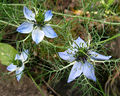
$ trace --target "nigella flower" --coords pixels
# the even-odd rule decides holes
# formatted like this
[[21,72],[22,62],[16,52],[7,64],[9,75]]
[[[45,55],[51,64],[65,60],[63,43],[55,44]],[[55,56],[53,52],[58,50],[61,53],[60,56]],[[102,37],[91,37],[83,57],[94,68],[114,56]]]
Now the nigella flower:
[[52,27],[46,24],[47,21],[51,20],[51,19],[53,15],[51,11],[51,10],[46,11],[45,13],[41,11],[38,12],[38,14],[35,14],[30,10],[26,7],[24,5],[23,11],[25,18],[29,20],[24,22],[17,28],[17,30],[18,32],[26,34],[32,32],[32,36],[33,42],[34,40],[36,44],[40,43],[42,41],[44,37],[45,36],[49,38],[53,38],[57,37],[57,35],[52,28]]
[[111,56],[105,56],[93,51],[89,49],[86,43],[79,37],[75,40],[74,41],[72,45],[72,48],[67,50],[63,52],[58,52],[58,53],[61,58],[70,62],[73,62],[74,61],[73,65],[74,64],[72,68],[67,82],[68,82],[68,83],[72,81],[76,78],[79,77],[83,72],[84,76],[85,76],[89,79],[90,79],[94,81],[96,81],[96,77],[94,71],[94,66],[88,61],[93,60],[91,61],[96,60],[107,60],[111,58]]
[[23,73],[24,67],[25,69],[25,64],[24,64],[28,57],[28,50],[23,51],[21,54],[22,55],[16,54],[15,61],[7,67],[7,70],[12,72],[16,71],[16,77],[18,81],[20,80]]

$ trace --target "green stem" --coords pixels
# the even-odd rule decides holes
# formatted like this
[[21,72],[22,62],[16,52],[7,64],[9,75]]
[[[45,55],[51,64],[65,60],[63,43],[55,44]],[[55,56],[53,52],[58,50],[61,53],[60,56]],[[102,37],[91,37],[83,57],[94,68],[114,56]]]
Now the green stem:
[[24,39],[17,42],[24,42],[29,38],[31,34],[30,34]]
[[61,29],[63,28],[58,25],[48,24],[46,25],[50,25],[52,27],[57,27]]
[[73,62],[69,64],[70,65],[64,66],[65,67],[58,69],[60,70],[55,70],[52,72],[56,72],[61,71],[68,68],[69,67],[75,64],[76,61]]
[[104,20],[98,20],[87,17],[84,17],[75,15],[71,15],[67,14],[59,13],[52,11],[54,12],[52,13],[57,15],[69,17],[82,19],[90,21],[97,22],[105,24],[116,25],[120,25],[120,23],[108,22],[107,22]]
[[119,34],[115,35],[110,38],[107,39],[103,41],[97,42],[98,45],[112,40],[120,36],[120,32]]
[[31,78],[33,82],[36,86],[40,92],[42,96],[45,96],[41,89],[35,81],[29,72],[27,72],[30,77]]
[[0,19],[0,23],[6,24],[14,27],[18,27],[19,26],[14,24],[1,20]]
[[[90,83],[89,82],[87,78],[85,76],[85,78],[87,82],[91,87],[91,88],[95,89],[95,90],[100,92],[103,93],[102,91],[97,88],[96,88]],[[103,94],[103,96],[104,96],[104,95]]]
[[64,49],[65,50],[69,48],[67,47],[61,46],[57,46],[52,43],[49,42],[45,40],[42,40],[42,42],[46,44],[54,47],[55,48],[60,49]]
[[97,83],[103,95],[101,96],[106,96],[103,89],[102,89],[101,85],[97,79]]
[[26,4],[4,4],[0,3],[1,5],[6,6],[26,6]]

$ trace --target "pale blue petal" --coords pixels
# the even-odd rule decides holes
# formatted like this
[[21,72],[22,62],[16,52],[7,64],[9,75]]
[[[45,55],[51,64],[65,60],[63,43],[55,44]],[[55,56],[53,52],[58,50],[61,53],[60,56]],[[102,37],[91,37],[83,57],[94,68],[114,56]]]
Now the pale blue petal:
[[92,59],[99,60],[108,60],[112,57],[110,56],[105,56],[93,51],[89,51],[90,56]]
[[21,24],[17,29],[18,32],[23,33],[30,33],[33,29],[33,24],[28,22],[25,22]]
[[[67,50],[63,52],[58,52],[59,56],[64,60],[66,60],[70,62],[74,61],[75,59],[73,55],[74,54],[68,53],[68,50]],[[72,52],[72,51],[71,50],[71,52]]]
[[20,56],[21,55],[17,54],[16,53],[15,60],[20,60]]
[[42,41],[44,37],[44,32],[38,28],[34,30],[33,29],[32,36],[33,42],[34,40],[36,44],[40,43]]
[[17,75],[16,76],[18,83],[19,81],[20,80],[23,73],[24,72],[20,73]]
[[87,47],[87,44],[83,41],[85,40],[83,40],[79,37],[75,40],[74,41],[72,45],[73,48],[76,48],[81,47],[79,48],[84,47],[82,48]]
[[75,62],[75,63],[72,68],[67,82],[69,83],[75,79],[80,76],[83,71],[83,64],[80,62]]
[[47,25],[42,28],[42,29],[44,32],[46,37],[50,38],[54,38],[58,36],[57,35],[54,31],[51,26],[47,26]]
[[27,60],[28,56],[28,50],[25,50],[21,53],[20,58],[22,62],[23,62]]
[[85,62],[83,72],[83,73],[87,78],[92,80],[95,81],[96,81],[96,77],[94,71],[94,69],[93,65],[86,61]]
[[25,18],[30,20],[34,20],[35,22],[35,14],[30,10],[26,7],[24,5],[23,11]]
[[20,66],[17,71],[16,69],[16,77],[18,81],[20,80],[23,73],[24,67],[24,63],[21,68]]
[[45,20],[43,21],[49,21],[52,17],[53,15],[51,10],[47,10],[49,11],[46,11],[45,16]]
[[12,64],[14,63],[10,64],[7,68],[8,71],[15,71],[17,67],[18,66],[14,65]]

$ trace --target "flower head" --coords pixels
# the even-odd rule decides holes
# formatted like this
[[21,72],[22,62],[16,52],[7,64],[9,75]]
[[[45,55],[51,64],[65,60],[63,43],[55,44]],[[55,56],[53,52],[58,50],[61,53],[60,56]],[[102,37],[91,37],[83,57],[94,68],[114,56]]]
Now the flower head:
[[51,11],[52,10],[49,10],[45,12],[39,11],[38,14],[35,14],[30,10],[26,7],[24,5],[23,11],[25,18],[29,20],[24,22],[17,28],[17,30],[18,32],[26,34],[32,32],[32,37],[33,41],[37,44],[41,42],[43,40],[44,36],[48,37],[49,38],[53,38],[57,37],[57,35],[52,28],[52,27],[46,24],[47,21],[51,20],[51,19],[53,15]]
[[23,73],[23,71],[25,67],[24,62],[27,60],[28,56],[28,50],[26,50],[22,52],[21,54],[22,55],[16,54],[15,61],[7,67],[7,70],[12,72],[15,71],[16,71],[16,77],[18,81],[20,80]]
[[68,83],[72,81],[76,78],[80,76],[82,73],[89,79],[90,79],[94,81],[96,81],[96,77],[94,72],[94,68],[92,64],[90,64],[88,60],[107,60],[111,58],[111,56],[105,56],[91,50],[89,48],[85,42],[79,37],[75,40],[74,41],[72,45],[72,48],[67,50],[63,52],[58,52],[59,56],[63,59],[68,61],[71,62],[75,61],[70,73],[69,77],[67,83],[68,81]]

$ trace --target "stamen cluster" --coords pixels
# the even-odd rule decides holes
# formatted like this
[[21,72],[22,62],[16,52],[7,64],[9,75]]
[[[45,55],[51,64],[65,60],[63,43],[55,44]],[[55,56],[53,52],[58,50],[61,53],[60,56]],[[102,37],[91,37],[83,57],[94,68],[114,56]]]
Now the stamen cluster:
[[76,59],[76,61],[82,61],[84,63],[87,58],[87,49],[85,48],[79,48],[77,52],[76,52],[74,56]]

